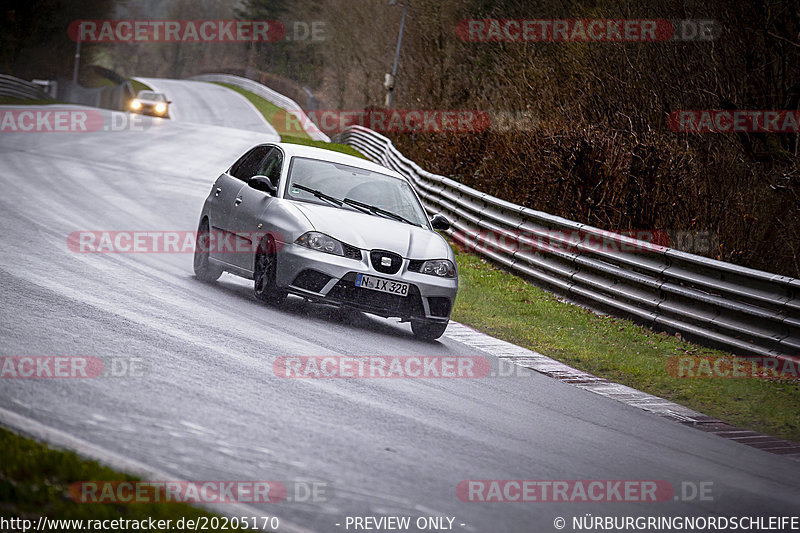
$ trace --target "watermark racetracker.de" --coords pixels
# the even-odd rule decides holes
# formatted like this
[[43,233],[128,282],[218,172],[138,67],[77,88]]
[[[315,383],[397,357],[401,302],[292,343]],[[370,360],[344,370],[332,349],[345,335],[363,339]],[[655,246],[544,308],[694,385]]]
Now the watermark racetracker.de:
[[583,251],[606,253],[661,253],[668,247],[692,253],[709,254],[718,249],[718,239],[709,231],[699,231],[632,230],[616,232],[594,229],[592,231],[584,230],[543,229],[532,230],[518,229],[505,231],[501,230],[482,229],[472,232],[457,230],[453,238],[467,247],[481,252],[497,250],[502,250],[508,253],[577,253]]
[[198,43],[275,42],[284,38],[287,30],[281,21],[273,20],[242,21],[238,20],[76,20],[69,24],[67,31],[71,40],[87,43],[155,43],[175,42]]
[[0,379],[84,379],[107,378],[139,378],[149,374],[151,367],[148,358],[120,356],[108,357],[82,356],[0,356]]
[[587,503],[592,502],[615,503],[655,503],[673,501],[713,501],[714,481],[681,481],[678,489],[668,480],[609,480],[587,479],[559,480],[541,480],[503,479],[499,480],[473,479],[460,481],[456,487],[456,496],[463,502],[570,503]]
[[284,240],[278,233],[267,231],[241,232],[234,233],[214,230],[199,234],[195,231],[185,230],[78,230],[70,233],[66,239],[67,248],[73,253],[88,254],[111,254],[165,253],[192,254],[199,250],[204,253],[226,254],[237,253],[253,254],[257,251],[260,243],[267,237],[271,237],[280,249]]
[[671,356],[666,363],[666,371],[671,377],[684,378],[762,379],[771,380],[800,380],[800,362],[772,357],[703,356]]
[[108,20],[76,20],[71,22],[67,29],[70,40],[91,43],[260,43],[276,43],[281,41],[304,42],[322,42],[330,39],[330,29],[326,20],[294,20],[286,22],[275,20]]
[[71,107],[41,106],[31,106],[17,107],[5,106],[0,108],[0,133],[76,133],[144,131],[158,119],[146,119],[140,115],[117,112],[104,112],[94,109]]
[[327,134],[334,134],[342,132],[349,127],[355,125],[365,127],[380,133],[476,133],[488,129],[493,122],[488,112],[480,110],[448,110],[414,109],[394,110],[384,109],[348,110],[326,110],[284,110],[276,111],[269,120],[279,134],[288,135],[296,135],[304,133],[309,126],[314,125]]
[[796,133],[800,132],[800,111],[794,110],[732,110],[710,109],[708,110],[680,110],[671,112],[667,119],[667,125],[672,132],[688,133]]
[[308,379],[328,379],[332,378],[357,379],[477,379],[491,377],[531,377],[531,372],[509,361],[503,359],[480,356],[280,356],[273,361],[272,369],[275,376],[281,378]]
[[73,482],[69,488],[69,497],[77,503],[88,504],[111,504],[172,503],[205,504],[231,503],[260,504],[289,502],[294,503],[326,503],[334,497],[332,484],[317,480],[298,480],[290,481],[268,480],[213,480],[193,481],[177,480],[155,481],[99,481],[93,480]]
[[462,41],[483,43],[490,42],[542,42],[557,43],[580,42],[655,42],[678,41],[712,41],[718,38],[721,32],[720,26],[713,19],[693,19],[671,20],[661,18],[643,19],[571,19],[463,19],[456,26],[456,34]]

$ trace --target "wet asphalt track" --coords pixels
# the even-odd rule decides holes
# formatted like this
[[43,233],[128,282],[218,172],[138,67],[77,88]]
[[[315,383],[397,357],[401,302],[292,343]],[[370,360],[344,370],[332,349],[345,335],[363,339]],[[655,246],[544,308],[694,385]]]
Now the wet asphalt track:
[[[251,295],[251,282],[225,274],[217,284],[205,285],[192,278],[192,254],[77,254],[67,248],[67,235],[76,230],[194,230],[202,203],[215,177],[251,145],[271,139],[270,134],[192,123],[179,110],[175,120],[145,119],[145,131],[0,134],[0,229],[0,355],[82,355],[144,358],[151,368],[144,377],[83,380],[0,380],[0,407],[164,471],[181,480],[316,480],[329,482],[334,497],[314,504],[291,502],[261,506],[264,515],[276,515],[298,527],[321,532],[343,531],[346,515],[455,516],[454,529],[475,532],[555,531],[553,518],[580,515],[776,515],[798,513],[800,463],[685,427],[534,373],[514,378],[395,380],[302,380],[275,378],[271,361],[285,355],[487,355],[448,338],[432,343],[415,340],[406,324],[305,303],[293,296],[279,309],[258,304]],[[465,479],[645,479],[714,482],[713,501],[650,503],[465,503],[456,498],[456,484]]]
[[171,102],[170,107],[170,117],[177,121],[231,127],[277,135],[276,131],[245,97],[228,88],[209,82],[155,78],[135,78],[158,92],[163,92]]

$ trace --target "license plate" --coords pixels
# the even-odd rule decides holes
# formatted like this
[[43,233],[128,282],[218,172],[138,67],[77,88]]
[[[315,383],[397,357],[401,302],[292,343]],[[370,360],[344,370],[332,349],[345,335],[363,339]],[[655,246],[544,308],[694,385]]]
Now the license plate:
[[375,277],[362,274],[358,274],[354,286],[401,296],[407,296],[410,285],[407,283],[394,281]]

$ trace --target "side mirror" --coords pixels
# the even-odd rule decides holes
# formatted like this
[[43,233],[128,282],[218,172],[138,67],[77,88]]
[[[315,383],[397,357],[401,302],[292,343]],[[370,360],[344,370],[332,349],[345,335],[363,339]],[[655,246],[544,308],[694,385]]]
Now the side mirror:
[[434,230],[445,231],[450,229],[451,225],[448,219],[444,216],[440,214],[435,214],[431,219],[431,224]]
[[277,195],[277,187],[273,183],[267,176],[261,175],[256,175],[248,179],[247,184],[250,187],[260,191],[265,192],[273,196]]

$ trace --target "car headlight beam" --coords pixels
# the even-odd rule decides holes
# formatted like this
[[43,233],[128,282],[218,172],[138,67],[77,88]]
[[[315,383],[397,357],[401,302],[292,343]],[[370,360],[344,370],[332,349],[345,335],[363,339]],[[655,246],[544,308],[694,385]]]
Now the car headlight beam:
[[160,102],[155,105],[154,109],[156,113],[160,114],[164,114],[166,112],[167,108],[166,104],[162,103],[164,102]]
[[335,255],[344,256],[344,248],[341,242],[329,236],[319,232],[311,231],[300,236],[294,243],[317,251],[318,251]]
[[137,99],[133,99],[130,105],[131,109],[136,110],[140,109],[142,106],[141,102]]
[[420,269],[420,273],[430,275],[447,278],[455,278],[455,268],[452,262],[448,260],[428,260],[423,263]]

